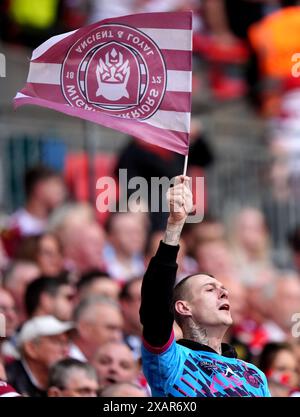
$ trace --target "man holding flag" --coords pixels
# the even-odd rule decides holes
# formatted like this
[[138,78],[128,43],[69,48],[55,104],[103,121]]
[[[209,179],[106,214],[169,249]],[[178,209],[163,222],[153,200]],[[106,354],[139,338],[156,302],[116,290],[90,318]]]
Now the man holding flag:
[[[152,144],[157,145],[186,156],[184,174],[186,170],[190,131],[192,58],[192,13],[154,13],[126,16],[105,20],[71,32],[53,37],[33,51],[27,83],[15,98],[15,105],[32,104],[52,109],[127,133]],[[232,322],[227,290],[214,278],[205,274],[196,274],[183,279],[173,290],[177,268],[176,259],[179,248],[178,244],[182,228],[192,208],[192,195],[187,184],[189,177],[181,176],[169,191],[170,214],[164,240],[149,265],[143,281],[140,315],[144,328],[143,367],[154,396],[186,397],[205,396],[269,396],[265,375],[254,366],[237,359],[234,350],[229,346],[222,343],[223,336]],[[182,330],[184,338],[176,344],[172,330],[174,317]]]
[[[170,208],[170,212],[164,239],[161,243],[156,254],[151,260],[143,280],[140,316],[143,327],[143,343],[142,356],[144,372],[152,391],[152,396],[173,397],[266,397],[270,395],[265,375],[256,366],[237,359],[235,350],[229,345],[221,342],[227,330],[232,324],[228,292],[221,283],[213,277],[204,273],[194,274],[183,279],[174,287],[177,269],[176,259],[179,248],[180,235],[185,222],[193,207],[192,194],[188,186],[189,178],[184,176],[176,177],[175,186],[169,189],[167,196]],[[181,329],[184,338],[176,342],[174,338],[173,327],[174,318]]]

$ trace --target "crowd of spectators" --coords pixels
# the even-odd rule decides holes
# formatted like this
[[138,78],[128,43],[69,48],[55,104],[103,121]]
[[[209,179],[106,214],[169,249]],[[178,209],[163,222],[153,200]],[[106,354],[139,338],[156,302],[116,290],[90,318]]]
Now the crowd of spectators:
[[[145,212],[111,213],[104,227],[96,221],[96,209],[87,204],[66,202],[67,191],[63,179],[52,169],[38,165],[27,172],[25,180],[27,195],[26,203],[8,218],[7,228],[2,234],[0,304],[0,311],[5,319],[5,331],[1,339],[1,361],[4,377],[20,394],[30,396],[76,396],[115,395],[115,389],[128,395],[152,395],[141,369],[141,344],[142,330],[139,315],[143,274],[162,237],[162,232],[151,229],[150,219]],[[271,391],[276,395],[288,396],[300,389],[300,345],[299,341],[300,275],[298,258],[297,231],[290,237],[291,249],[290,268],[286,270],[279,269],[273,256],[272,243],[263,214],[255,207],[242,208],[227,224],[207,214],[201,223],[187,224],[184,230],[179,257],[178,280],[191,273],[205,271],[220,280],[229,290],[234,323],[227,335],[227,341],[234,345],[240,357],[262,367],[270,380]],[[174,327],[177,339],[182,337],[180,328]]]

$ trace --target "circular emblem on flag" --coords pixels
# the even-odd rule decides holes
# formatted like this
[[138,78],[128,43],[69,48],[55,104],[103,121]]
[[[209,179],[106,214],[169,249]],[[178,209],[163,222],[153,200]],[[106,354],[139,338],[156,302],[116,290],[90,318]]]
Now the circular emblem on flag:
[[125,25],[117,24],[106,24],[97,27],[80,38],[69,50],[63,62],[61,74],[61,85],[64,96],[70,105],[87,110],[100,110],[111,115],[132,119],[147,119],[155,113],[160,105],[166,89],[166,68],[162,54],[155,42],[147,35],[141,31]]

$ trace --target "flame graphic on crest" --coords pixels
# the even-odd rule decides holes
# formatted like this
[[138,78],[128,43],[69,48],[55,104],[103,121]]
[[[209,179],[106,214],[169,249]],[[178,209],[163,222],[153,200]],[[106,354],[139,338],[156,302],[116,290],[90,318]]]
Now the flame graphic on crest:
[[102,96],[107,99],[111,101],[115,101],[119,100],[123,97],[130,98],[126,87],[129,79],[130,71],[129,60],[124,61],[123,55],[120,51],[119,54],[114,47],[111,51],[105,54],[105,63],[100,57],[96,70],[96,74],[98,85],[96,96]]

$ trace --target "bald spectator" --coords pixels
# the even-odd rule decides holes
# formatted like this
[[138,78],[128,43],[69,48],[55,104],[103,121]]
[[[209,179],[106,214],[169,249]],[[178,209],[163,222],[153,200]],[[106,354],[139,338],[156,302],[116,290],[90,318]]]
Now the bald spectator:
[[98,348],[93,358],[92,363],[97,371],[99,383],[101,389],[109,385],[122,382],[136,382],[138,375],[138,366],[129,347],[124,342],[107,342]]
[[99,387],[98,385],[97,374],[94,368],[89,364],[71,358],[67,358],[57,362],[51,368],[49,373],[48,392],[48,397],[97,397]]
[[108,239],[109,243],[105,248],[104,255],[105,266],[110,276],[119,281],[124,282],[135,276],[141,276],[145,270],[143,252],[144,252],[146,240],[148,223],[144,213],[134,213],[128,212],[126,213],[112,213],[108,221],[107,226]]
[[56,212],[50,220],[50,230],[56,233],[62,243],[66,266],[70,270],[76,272],[78,281],[80,275],[88,272],[93,269],[103,269],[102,253],[104,244],[105,235],[101,226],[96,222],[93,208],[87,204],[72,204],[62,207]]
[[76,326],[76,332],[73,339],[73,343],[70,350],[70,357],[83,361],[90,361],[99,347],[100,346],[109,341],[121,341],[122,337],[123,321],[119,305],[111,299],[99,296],[90,297],[81,301],[74,311],[74,319]]
[[74,307],[73,303],[75,295],[75,291],[68,281],[67,278],[62,276],[57,278],[51,277],[41,277],[31,282],[28,286],[25,293],[25,305],[27,314],[29,318],[37,316],[51,315],[62,321],[67,321],[71,319]]
[[13,362],[6,366],[6,370],[9,383],[16,388],[17,391],[24,395],[36,397],[45,397],[48,385],[48,373],[51,366],[56,362],[68,356],[69,344],[69,339],[68,332],[73,328],[73,324],[69,322],[62,322],[51,316],[39,316],[24,323],[19,336],[19,346],[21,359]]
[[25,175],[25,187],[26,199],[25,206],[13,214],[11,218],[12,227],[17,227],[20,231],[22,236],[27,236],[40,234],[45,230],[49,216],[53,210],[61,204],[65,198],[66,192],[64,183],[61,177],[57,172],[50,168],[45,166],[40,165],[30,168]]
[[143,390],[142,388],[135,384],[127,382],[122,382],[124,383],[117,383],[106,387],[101,391],[100,396],[101,397],[145,397],[147,396]]
[[65,242],[64,250],[66,259],[73,268],[80,274],[84,273],[94,268],[103,268],[102,254],[104,242],[104,233],[99,224],[95,222],[90,223],[78,225],[71,230],[69,230],[67,238]]
[[93,295],[100,295],[106,297],[112,298],[113,300],[118,301],[120,291],[120,287],[117,282],[111,279],[106,272],[102,271],[98,269],[94,269],[82,275],[80,279],[77,284],[77,296],[79,301],[83,299],[87,298]]
[[22,261],[15,261],[10,267],[4,276],[3,283],[4,288],[8,290],[12,295],[15,301],[19,319],[19,323],[25,320],[26,316],[25,308],[24,303],[24,298],[26,289],[30,282],[37,278],[40,274],[40,269],[35,263]]
[[134,278],[126,283],[122,289],[120,296],[120,305],[124,320],[124,340],[132,350],[136,359],[140,358],[141,354],[141,348],[142,326],[140,322],[139,315],[139,310],[141,302],[141,294],[142,278]]

